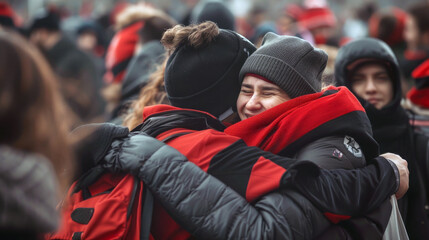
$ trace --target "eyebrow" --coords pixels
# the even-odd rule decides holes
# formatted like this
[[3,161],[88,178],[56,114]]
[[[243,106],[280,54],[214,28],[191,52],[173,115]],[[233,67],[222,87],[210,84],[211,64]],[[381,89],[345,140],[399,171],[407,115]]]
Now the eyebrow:
[[[277,87],[273,87],[263,86],[261,89],[264,91],[268,91],[273,90],[278,91],[282,90],[280,88],[276,86]],[[253,86],[252,85],[243,83],[242,86],[242,87],[249,88],[253,88]]]
[[280,91],[280,88],[276,87],[262,87],[262,90],[265,91],[275,90],[276,91]]
[[[388,72],[386,71],[380,71],[376,72],[372,75],[380,75],[384,74],[388,75]],[[356,73],[353,75],[354,77],[358,76],[361,77],[359,76],[364,76],[367,74],[361,73]]]

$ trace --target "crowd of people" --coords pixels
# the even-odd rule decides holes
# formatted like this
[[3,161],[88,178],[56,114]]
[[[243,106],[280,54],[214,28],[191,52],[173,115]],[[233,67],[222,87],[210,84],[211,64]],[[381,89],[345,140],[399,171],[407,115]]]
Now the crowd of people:
[[71,33],[61,27],[66,18],[63,9],[51,4],[24,24],[8,3],[0,1],[0,104],[1,138],[0,217],[1,238],[14,239],[386,239],[429,239],[429,66],[429,4],[425,2],[410,5],[405,11],[395,7],[379,9],[373,4],[366,4],[342,24],[325,1],[307,1],[287,4],[274,19],[265,5],[254,4],[245,17],[236,17],[224,1],[201,0],[191,2],[188,13],[180,20],[151,4],[120,3],[111,11],[107,25],[104,18],[82,20]]

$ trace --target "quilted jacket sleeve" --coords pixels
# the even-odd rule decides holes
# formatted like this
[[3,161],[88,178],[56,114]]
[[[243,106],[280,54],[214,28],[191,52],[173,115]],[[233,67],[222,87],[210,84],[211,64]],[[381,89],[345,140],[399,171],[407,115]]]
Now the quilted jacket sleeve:
[[[169,213],[179,224],[196,237],[207,239],[310,239],[318,235],[329,226],[328,222],[312,203],[293,190],[285,189],[266,195],[255,204],[251,204],[231,189],[215,178],[204,172],[174,149],[154,139],[142,134],[136,134],[121,140],[114,141],[105,158],[106,167],[113,170],[133,172],[142,180]],[[385,177],[367,170],[365,174],[353,173],[348,176],[346,172],[323,174],[310,174],[304,179],[296,176],[306,176],[300,173],[306,169],[296,169],[288,171],[288,175],[283,179],[285,183],[295,185],[296,180],[300,181],[297,189],[304,192],[308,189],[317,191],[308,196],[316,196],[322,192],[324,198],[316,202],[323,207],[338,203],[339,197],[345,197],[344,207],[355,207],[360,204],[362,208],[368,203],[366,198],[361,198],[362,201],[357,201],[341,191],[360,185],[350,181],[354,178],[358,183],[368,184],[368,181],[361,181],[359,177],[371,175],[376,175],[376,180]],[[374,189],[367,187],[359,186],[359,193],[365,194]],[[337,190],[341,193],[333,199],[329,194],[334,194]],[[344,187],[343,183],[350,184]],[[331,187],[333,181],[337,182]],[[319,201],[332,201],[324,203]],[[342,182],[343,177],[346,181]]]
[[[115,171],[131,171],[141,179],[167,211],[177,222],[195,237],[205,239],[310,239],[319,234],[330,225],[324,217],[311,203],[296,192],[291,190],[284,190],[266,195],[255,204],[251,204],[233,190],[199,168],[174,149],[150,137],[140,134],[121,140],[114,141],[112,146],[105,158],[105,167]],[[313,221],[318,218],[322,221]]]
[[[351,169],[360,168],[366,165],[365,157],[360,150],[359,146],[351,136],[330,136],[324,137],[313,142],[302,148],[296,155],[297,160],[304,159],[314,162],[323,169]],[[391,205],[388,199],[383,204],[372,212],[364,216],[356,217],[332,226],[320,236],[316,239],[381,239],[385,230],[391,214]]]

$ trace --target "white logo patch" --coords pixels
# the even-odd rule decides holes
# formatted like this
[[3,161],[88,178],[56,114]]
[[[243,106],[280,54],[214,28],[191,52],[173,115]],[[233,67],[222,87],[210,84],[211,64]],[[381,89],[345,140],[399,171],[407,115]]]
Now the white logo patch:
[[362,153],[361,149],[359,145],[355,140],[355,139],[349,136],[345,136],[344,141],[345,142],[343,142],[348,151],[352,153],[355,157],[362,157]]

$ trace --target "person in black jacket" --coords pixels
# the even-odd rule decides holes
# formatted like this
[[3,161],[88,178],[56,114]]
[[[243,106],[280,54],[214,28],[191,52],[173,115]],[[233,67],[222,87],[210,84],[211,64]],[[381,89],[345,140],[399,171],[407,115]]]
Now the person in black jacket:
[[410,189],[404,197],[398,201],[400,211],[411,239],[429,239],[429,224],[426,212],[427,208],[426,190],[417,162],[416,154],[425,149],[417,149],[413,130],[410,126],[408,116],[400,104],[401,98],[401,92],[400,73],[397,60],[391,49],[381,40],[369,38],[354,41],[344,46],[340,50],[336,60],[335,73],[337,84],[346,86],[354,93],[365,109],[371,123],[375,139],[379,143],[381,152],[392,152],[400,155],[407,159],[410,172]]
[[[321,91],[321,75],[325,68],[328,57],[326,53],[301,39],[289,36],[279,36],[269,32],[264,38],[262,46],[247,59],[240,72],[240,78],[242,85],[237,102],[237,111],[242,121],[227,128],[224,132],[241,138],[250,146],[256,146],[266,151],[300,160],[309,160],[326,169],[353,169],[365,166],[367,161],[379,155],[377,142],[372,138],[371,124],[361,104],[346,87],[332,87]],[[375,226],[386,226],[391,212],[386,211],[377,218],[366,218],[369,222],[360,218],[355,224],[366,231],[361,231],[359,238],[367,238],[376,232],[381,239],[384,229],[370,230]],[[379,223],[373,224],[374,219]]]
[[[235,102],[235,97],[227,95],[220,96],[219,89],[238,93],[238,70],[249,54],[254,51],[249,42],[232,32],[214,28],[207,23],[196,27],[175,27],[169,34],[175,36],[174,31],[197,33],[201,31],[213,31],[215,41],[199,45],[194,49],[183,44],[175,50],[167,63],[165,80],[168,96],[173,105],[193,108],[198,110],[185,109],[168,106],[157,106],[144,109],[144,122],[128,136],[114,141],[111,148],[104,157],[105,166],[111,169],[129,171],[137,175],[145,182],[168,213],[195,237],[218,239],[234,238],[265,239],[308,239],[316,236],[329,225],[319,211],[314,210],[312,203],[327,214],[330,219],[345,217],[337,214],[356,216],[361,213],[373,210],[393,192],[392,185],[394,171],[384,159],[378,157],[375,164],[352,173],[341,170],[330,172],[325,171],[319,176],[312,163],[306,163],[293,166],[291,159],[279,157],[256,148],[248,147],[238,138],[220,132],[224,127],[214,116],[224,116]],[[230,193],[226,187],[189,163],[179,158],[172,161],[163,158],[162,151],[157,153],[150,145],[142,131],[163,140],[181,152],[190,160],[212,175],[233,188],[242,198]],[[270,190],[275,190],[291,182],[305,197],[281,189],[270,194],[258,192],[254,186],[262,183],[275,184]],[[208,72],[210,68],[197,68],[201,64],[207,64],[206,60],[220,63],[226,70],[213,72]],[[180,61],[188,58],[195,60],[191,66],[199,71],[192,72],[194,78],[186,78],[181,74],[191,74],[183,69],[190,63]],[[198,74],[206,75],[206,82],[177,85],[175,80],[190,81],[200,80]],[[215,53],[221,51],[229,54],[214,58],[202,53]],[[274,170],[276,176],[266,172],[261,175],[255,174],[262,170]],[[388,183],[376,186],[371,183],[371,176],[375,177],[379,183]],[[183,43],[180,39],[166,38],[173,42]],[[166,222],[162,221],[162,230],[167,232]],[[358,189],[354,192],[341,192],[345,189]],[[331,194],[323,191],[328,188],[336,194]],[[244,197],[253,202],[252,206],[245,201]],[[215,99],[219,101],[215,106],[211,104]],[[343,179],[338,181],[333,181],[332,177]],[[200,97],[202,101],[196,101],[195,96]],[[205,109],[211,114],[200,112]],[[271,181],[266,180],[269,174]]]

